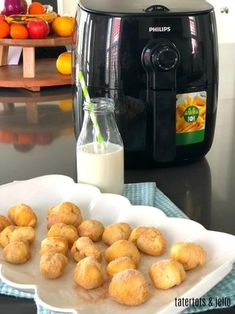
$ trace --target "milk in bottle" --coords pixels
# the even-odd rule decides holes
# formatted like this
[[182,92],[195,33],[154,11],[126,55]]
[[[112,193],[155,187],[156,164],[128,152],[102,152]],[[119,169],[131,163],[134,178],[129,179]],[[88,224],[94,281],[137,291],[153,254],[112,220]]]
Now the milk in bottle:
[[124,156],[123,143],[114,118],[114,102],[108,98],[95,98],[91,100],[92,105],[85,102],[84,107],[84,117],[83,124],[77,143],[77,149],[76,153],[77,161],[77,178],[78,182],[91,184],[96,186],[103,192],[109,193],[122,194],[124,183]]

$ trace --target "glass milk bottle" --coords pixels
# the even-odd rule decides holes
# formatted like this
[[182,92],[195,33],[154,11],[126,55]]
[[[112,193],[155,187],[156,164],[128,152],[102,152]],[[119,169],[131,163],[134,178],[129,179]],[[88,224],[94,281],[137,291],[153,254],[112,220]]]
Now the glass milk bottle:
[[106,98],[93,98],[90,103],[84,102],[84,118],[81,131],[77,141],[77,178],[78,182],[91,184],[97,186],[103,193],[109,193],[122,194],[124,183],[124,156],[123,143],[115,121],[114,112],[114,103],[112,99]]

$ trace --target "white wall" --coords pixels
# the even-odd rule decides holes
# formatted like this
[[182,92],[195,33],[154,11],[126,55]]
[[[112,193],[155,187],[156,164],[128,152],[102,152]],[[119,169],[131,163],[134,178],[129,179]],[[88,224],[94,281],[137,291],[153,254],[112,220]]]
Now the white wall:
[[[206,0],[210,3],[215,7],[217,26],[219,46],[219,97],[228,99],[235,98],[235,34],[234,30],[235,26],[235,0]],[[228,14],[224,13],[221,13],[221,8],[227,7],[229,10]]]
[[[206,0],[214,6],[216,15],[217,25],[217,29],[218,33],[219,43],[231,43],[231,42],[235,43],[235,35],[234,31],[235,23],[235,4],[234,0]],[[230,10],[229,11],[226,15],[226,13],[221,13],[221,9],[226,7]]]
[[4,6],[4,0],[0,0],[0,12],[3,10]]
[[78,2],[80,0],[63,0],[64,14],[67,14],[71,16],[75,16],[76,11]]

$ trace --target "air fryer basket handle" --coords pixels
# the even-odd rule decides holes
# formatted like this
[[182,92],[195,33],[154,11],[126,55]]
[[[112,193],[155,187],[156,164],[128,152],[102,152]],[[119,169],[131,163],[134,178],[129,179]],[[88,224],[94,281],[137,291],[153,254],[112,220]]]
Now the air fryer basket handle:
[[176,148],[176,71],[180,57],[177,49],[173,43],[165,39],[158,39],[147,44],[142,53],[142,64],[146,72],[147,80],[146,78],[147,86],[147,102],[150,106],[153,114],[153,158],[158,162],[169,162],[175,160]]
[[152,91],[153,117],[154,124],[153,131],[153,157],[156,161],[163,162],[173,161],[175,157],[176,152],[175,133],[176,102],[176,96],[175,91]]

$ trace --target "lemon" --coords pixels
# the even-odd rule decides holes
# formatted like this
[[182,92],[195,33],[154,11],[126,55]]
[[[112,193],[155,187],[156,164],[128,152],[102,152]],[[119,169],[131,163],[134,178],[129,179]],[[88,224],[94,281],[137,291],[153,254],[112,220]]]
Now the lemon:
[[61,16],[56,18],[55,18],[52,24],[52,31],[57,35],[63,37],[67,37],[72,36],[74,30],[75,24],[75,18],[73,17],[65,16]]
[[56,61],[56,67],[58,71],[62,74],[67,75],[71,75],[72,69],[72,56],[70,51],[66,52],[64,52],[59,55]]

